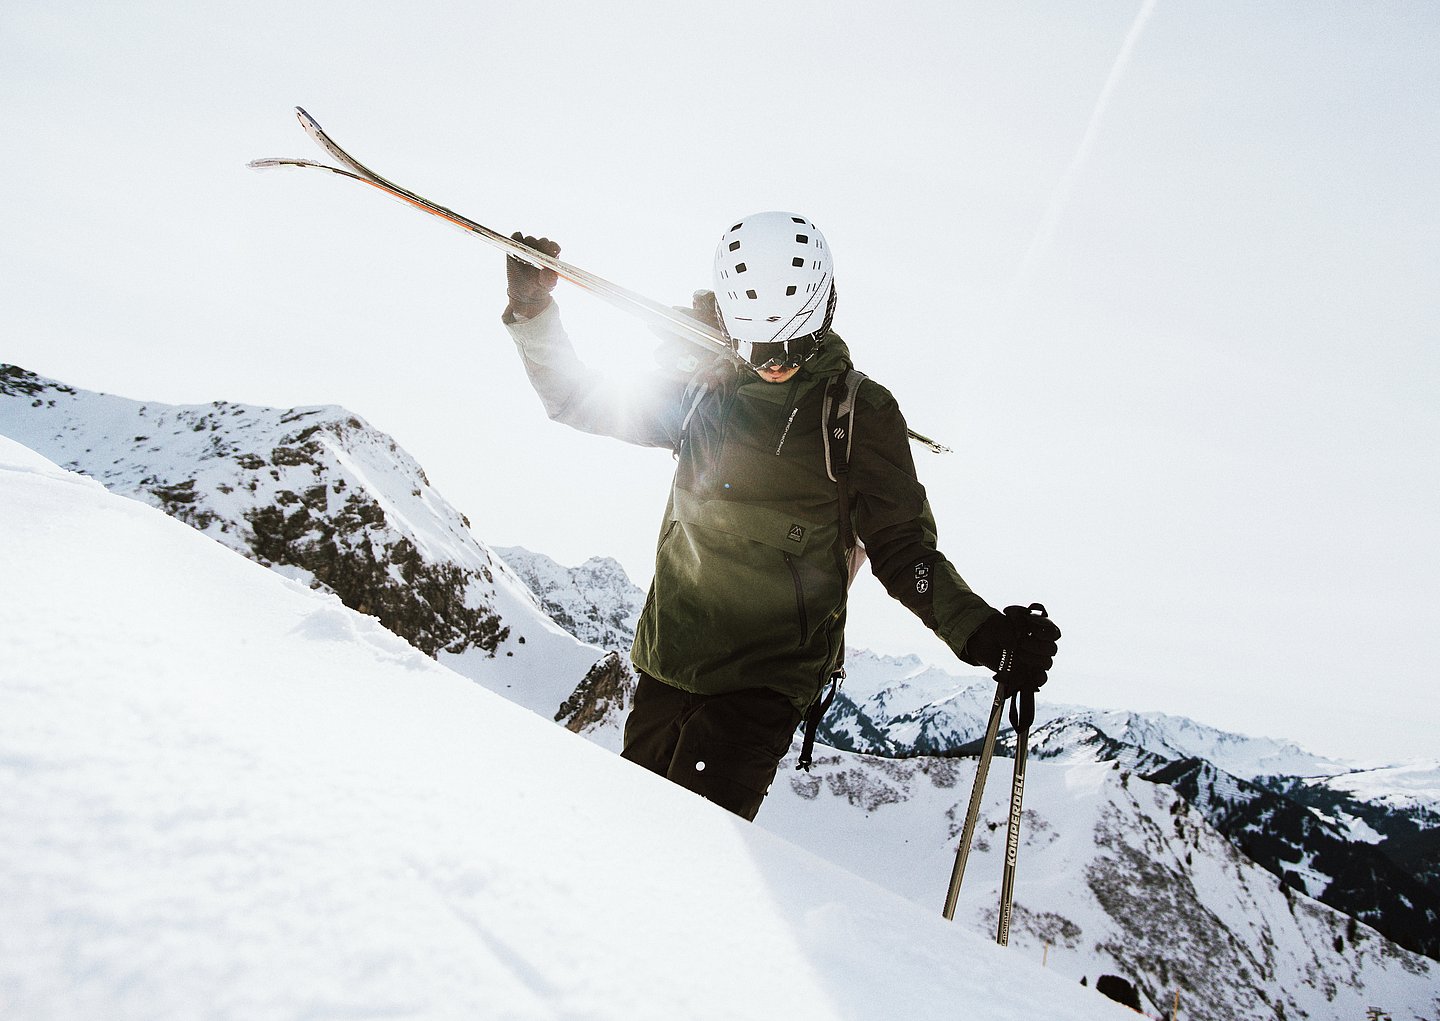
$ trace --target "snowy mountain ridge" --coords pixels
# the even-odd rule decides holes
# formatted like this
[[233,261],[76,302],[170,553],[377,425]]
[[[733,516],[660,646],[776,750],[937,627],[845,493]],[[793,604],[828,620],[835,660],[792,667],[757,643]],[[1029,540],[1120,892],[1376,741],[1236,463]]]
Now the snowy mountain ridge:
[[[184,518],[197,504],[215,514],[213,520],[191,519],[213,537],[240,537],[240,551],[258,560],[251,539],[256,533],[246,514],[265,514],[263,503],[241,503],[238,518],[215,511],[221,501],[201,502],[212,489],[226,499],[253,480],[257,491],[270,483],[235,472],[255,471],[269,476],[277,501],[296,493],[301,481],[338,478],[358,492],[373,484],[403,491],[379,493],[370,500],[382,513],[365,523],[363,538],[373,550],[393,551],[403,539],[419,550],[416,534],[458,535],[468,567],[482,564],[489,569],[491,589],[476,588],[481,598],[468,597],[470,607],[488,606],[509,633],[490,650],[470,649],[455,655],[439,649],[437,658],[487,687],[614,750],[619,744],[618,729],[628,698],[629,671],[621,656],[601,657],[601,649],[578,641],[541,611],[541,604],[559,606],[574,628],[599,621],[607,630],[587,633],[592,639],[608,633],[626,647],[625,623],[631,620],[641,594],[599,560],[575,569],[564,569],[543,558],[508,549],[508,557],[549,565],[533,595],[519,579],[526,566],[513,570],[467,533],[462,519],[429,489],[418,466],[406,470],[392,440],[377,433],[358,444],[341,429],[321,429],[298,441],[290,436],[323,421],[348,421],[352,416],[340,409],[296,409],[296,413],[274,411],[267,428],[251,433],[263,439],[231,443],[235,449],[201,457],[217,447],[210,437],[201,437],[206,445],[171,458],[162,440],[172,436],[177,445],[193,444],[200,432],[224,433],[245,415],[213,416],[214,406],[202,406],[169,431],[131,432],[135,407],[118,410],[111,397],[85,407],[77,401],[87,396],[14,369],[0,369],[0,433],[24,432],[56,451],[49,456],[100,476],[110,471],[109,484]],[[935,896],[928,886],[949,871],[946,857],[953,853],[954,832],[933,842],[913,839],[915,833],[929,830],[934,812],[959,833],[953,817],[969,792],[964,759],[912,757],[921,741],[931,741],[947,757],[980,733],[993,692],[993,683],[982,677],[955,677],[910,657],[879,657],[851,650],[846,693],[852,706],[864,706],[866,725],[893,728],[894,736],[910,742],[909,758],[889,761],[839,750],[825,755],[815,774],[804,776],[784,771],[759,821],[762,826],[793,835],[794,840],[929,907]],[[1220,741],[1214,732],[1162,714],[1115,714],[1075,707],[1050,706],[1036,739],[1050,726],[1043,759],[1038,752],[1031,766],[1034,774],[1069,777],[1052,790],[1062,803],[1069,796],[1064,792],[1090,768],[1106,774],[1104,801],[1126,800],[1125,784],[1142,784],[1140,763],[1182,763],[1172,756],[1189,748],[1234,751],[1238,768],[1274,757],[1283,742]],[[1124,971],[1139,981],[1157,1010],[1176,985],[1187,990],[1202,984],[1192,965],[1171,958],[1153,934],[1091,938],[1116,924],[1103,918],[1114,910],[1144,917],[1154,911],[1169,911],[1151,902],[1160,892],[1138,888],[1106,899],[1091,891],[1091,899],[1071,904],[1066,914],[1045,909],[1046,922],[1019,928],[1033,950],[1057,941],[1045,937],[1069,933],[1069,969],[1073,977],[1107,967]],[[1349,920],[1320,912],[1321,928],[1308,935],[1276,928],[1273,917],[1258,931],[1252,922],[1209,909],[1185,914],[1184,927],[1200,943],[1218,945],[1232,924],[1260,939],[1286,945],[1292,939],[1312,940],[1329,931],[1329,945],[1369,939],[1374,947],[1390,946],[1362,926],[1351,935]],[[1296,903],[1312,903],[1300,893],[1334,880],[1337,870],[1312,869],[1302,861],[1309,852],[1287,843],[1274,849],[1270,870],[1281,877],[1285,860],[1302,867],[1289,870],[1299,882],[1284,883],[1244,874],[1244,883]],[[1254,829],[1246,807],[1227,799],[1214,820],[1202,812],[1198,824],[1235,851],[1236,841]],[[1287,965],[1263,981],[1311,989],[1317,969],[1356,975],[1323,954],[1304,965],[1287,951]],[[102,422],[107,440],[116,429],[121,436],[141,436],[162,451],[141,451],[167,470],[145,472],[144,457],[112,454],[118,444],[98,442],[94,422]],[[1261,1002],[1271,994],[1260,978],[1257,985],[1233,984],[1224,1014],[1218,1006],[1212,1017],[1250,1017],[1239,1001]],[[1350,821],[1352,835],[1368,808],[1348,803],[1318,806],[1301,814]],[[307,527],[297,535],[323,535],[327,527],[337,531],[328,501],[322,513],[318,502],[298,521]],[[319,436],[325,441],[309,462],[289,466],[272,451],[315,441]],[[145,487],[182,485],[187,477],[198,480],[190,489],[198,498],[166,503]],[[1096,816],[1066,825],[1068,831],[1111,840],[1117,830],[1101,827]],[[1291,992],[1289,1002],[1305,1016],[1328,1016],[1306,993]],[[984,913],[994,897],[986,893],[968,916],[970,927],[982,932],[991,925]],[[404,580],[404,559],[384,551],[370,561],[385,561],[382,574]],[[269,560],[283,572],[314,586],[319,575],[308,567]],[[336,546],[332,561],[357,556],[365,563],[365,543],[357,540]],[[1327,796],[1324,777],[1291,777],[1286,782],[1301,785],[1317,798]],[[1412,834],[1417,863],[1434,861],[1421,827]],[[443,617],[445,600],[421,599],[410,613],[424,619],[424,610]],[[1222,891],[1207,890],[1187,860],[1183,882],[1197,885],[1202,901]],[[1116,809],[1138,833],[1162,824],[1133,817],[1133,808]],[[1166,812],[1178,812],[1174,798],[1193,774],[1185,773],[1170,784]],[[831,715],[836,745],[845,746],[846,715]],[[455,530],[419,519],[435,510],[461,525]],[[1073,884],[1091,865],[1058,859],[1050,866],[1081,870],[1068,878]],[[1424,772],[1410,771],[1411,797],[1424,797]],[[1108,759],[1085,740],[1098,734],[1114,744]],[[957,799],[938,807],[923,793],[929,786]],[[268,505],[289,520],[298,509],[293,502]],[[256,456],[267,463],[247,470],[238,458]],[[1263,804],[1255,798],[1271,792],[1246,788],[1247,804]],[[1179,861],[1193,856],[1193,848],[1166,852]],[[377,452],[379,464],[371,464],[353,450]],[[1033,801],[1027,799],[1026,862],[1030,854],[1029,814]],[[1239,837],[1216,827],[1233,818]],[[999,790],[1002,767],[998,762],[990,786]],[[1355,981],[1388,988],[1376,975]],[[1116,738],[1116,734],[1152,745],[1144,749]],[[1228,885],[1242,873],[1227,873],[1214,881]],[[1333,839],[1337,828],[1318,826],[1314,829]],[[324,413],[283,421],[288,415],[309,411]],[[1003,827],[1003,815],[990,815],[986,819]],[[1178,832],[1163,839],[1167,846],[1182,838]],[[443,578],[446,561],[431,566]],[[358,463],[363,471],[338,475]],[[285,473],[290,468],[303,473],[298,480]],[[186,476],[186,458],[196,461]],[[1376,834],[1385,821],[1375,818]],[[1252,965],[1240,964],[1254,976]]]
[[[572,636],[547,616],[526,584],[469,531],[468,521],[430,486],[423,469],[390,438],[345,409],[333,406],[278,409],[218,402],[206,405],[172,406],[79,390],[10,365],[0,365],[0,431],[60,464],[94,477],[109,489],[161,509],[242,555],[311,587],[337,595],[346,605],[379,618],[390,630],[459,672],[550,716],[601,654]],[[518,675],[555,680],[514,685]]]

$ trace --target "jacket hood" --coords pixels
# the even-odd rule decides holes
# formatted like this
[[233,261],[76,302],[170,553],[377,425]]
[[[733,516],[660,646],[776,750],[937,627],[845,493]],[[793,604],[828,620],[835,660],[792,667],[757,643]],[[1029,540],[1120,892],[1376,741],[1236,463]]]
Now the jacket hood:
[[823,339],[818,353],[802,367],[815,376],[831,376],[840,374],[849,369],[852,363],[848,346],[838,334],[830,330]]

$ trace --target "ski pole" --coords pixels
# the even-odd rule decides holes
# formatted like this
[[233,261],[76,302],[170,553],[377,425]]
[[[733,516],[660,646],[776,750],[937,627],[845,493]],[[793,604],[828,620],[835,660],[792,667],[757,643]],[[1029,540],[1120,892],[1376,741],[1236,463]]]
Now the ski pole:
[[1023,793],[1028,749],[1028,733],[1035,716],[1034,692],[1022,691],[1011,697],[1009,718],[1016,735],[1016,749],[1006,847],[1006,855],[1002,882],[999,921],[996,940],[999,945],[1006,946],[1008,942],[1012,910],[1016,864],[1018,854]]
[[[306,167],[325,171],[369,185],[412,207],[435,216],[476,236],[511,256],[538,268],[550,270],[620,309],[671,332],[716,354],[739,360],[726,338],[718,331],[692,317],[582,269],[530,248],[515,240],[429,200],[382,177],[358,161],[337,144],[302,107],[295,110],[303,129],[326,152],[342,164],[344,168],[301,158],[264,158],[250,161],[248,166],[254,169],[285,167]],[[951,449],[926,436],[908,429],[909,438],[937,453],[948,453]]]
[[1007,689],[997,676],[997,688],[987,727],[960,842],[958,847],[943,911],[944,918],[952,921],[958,898],[972,841],[1005,702]]
[[[1011,700],[1011,722],[1017,732],[1017,759],[1012,783],[1011,824],[1007,833],[1007,859],[1002,892],[1000,945],[1007,945],[1011,902],[1013,898],[1014,863],[1018,850],[1019,817],[1029,730],[1034,718],[1034,698],[1032,692],[1011,691],[1007,684],[1009,669],[1003,669],[994,675],[997,688],[989,719],[965,820],[942,915],[948,920],[953,919],[972,841],[1005,702]],[[1008,607],[1005,613],[1021,616],[1035,614],[1048,618],[1045,606],[1033,602],[1027,609]],[[1023,713],[1017,713],[1015,701],[1023,695]]]

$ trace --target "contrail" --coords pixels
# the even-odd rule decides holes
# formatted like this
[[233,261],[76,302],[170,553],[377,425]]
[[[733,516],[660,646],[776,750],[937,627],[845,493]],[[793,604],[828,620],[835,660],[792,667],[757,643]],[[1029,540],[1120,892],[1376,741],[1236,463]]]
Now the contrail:
[[1144,0],[1119,51],[1097,100],[1078,148],[1054,192],[1046,212],[1006,293],[1004,307],[1008,310],[1013,306],[1040,257],[1050,245],[1075,183],[1088,159],[1109,102],[1128,64],[1133,50],[1158,0]]

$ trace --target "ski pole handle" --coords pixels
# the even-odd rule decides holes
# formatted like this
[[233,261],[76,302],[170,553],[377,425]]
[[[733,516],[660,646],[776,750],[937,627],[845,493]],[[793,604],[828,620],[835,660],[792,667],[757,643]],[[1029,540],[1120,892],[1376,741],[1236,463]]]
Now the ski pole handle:
[[[1002,652],[1000,669],[995,672],[994,679],[997,684],[1013,688],[1012,692],[1019,689],[1009,684],[1009,680],[1014,668],[1015,656],[1015,648],[1011,647]],[[1012,618],[1028,618],[1034,616],[1048,619],[1048,613],[1042,603],[1034,602],[1027,607],[1013,606],[1006,607],[1003,612],[1005,616]]]

